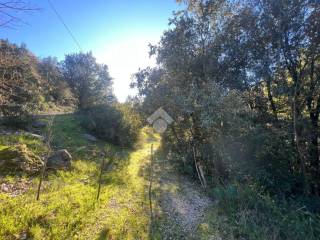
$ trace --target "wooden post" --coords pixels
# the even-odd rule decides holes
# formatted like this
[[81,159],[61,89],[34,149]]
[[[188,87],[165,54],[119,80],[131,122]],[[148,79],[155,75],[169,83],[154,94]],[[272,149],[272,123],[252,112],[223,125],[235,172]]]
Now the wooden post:
[[36,200],[38,201],[40,198],[40,193],[42,184],[46,169],[48,158],[49,158],[52,151],[51,144],[52,132],[52,128],[54,120],[54,115],[50,120],[48,127],[46,143],[48,150],[47,154],[44,160],[44,164],[42,169],[41,171],[40,178],[37,190]]
[[149,201],[150,211],[151,227],[151,231],[152,231],[154,219],[153,220],[153,215],[152,198],[152,190],[153,174],[153,144],[151,144],[151,148],[150,163],[149,180]]
[[97,196],[97,200],[99,200],[101,186],[101,182],[103,170],[105,161],[105,157],[104,154],[101,154],[102,158],[103,157],[100,169],[100,173],[98,183],[98,189]]
[[195,166],[198,176],[200,182],[203,188],[206,188],[206,185],[202,170],[198,165],[196,157],[195,147],[193,145],[193,155]]

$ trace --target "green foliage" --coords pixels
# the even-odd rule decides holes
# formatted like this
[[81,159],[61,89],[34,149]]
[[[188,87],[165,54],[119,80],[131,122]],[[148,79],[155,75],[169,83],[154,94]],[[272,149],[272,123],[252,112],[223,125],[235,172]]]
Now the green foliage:
[[30,174],[39,172],[42,168],[43,167],[43,163],[42,159],[27,148],[26,145],[15,145],[17,146],[13,146],[5,148],[1,150],[0,151],[0,167],[1,171],[7,171],[11,172],[22,171]]
[[[115,147],[102,141],[91,143],[81,137],[85,130],[81,128],[80,116],[72,114],[55,116],[53,127],[53,149],[66,147],[73,157],[72,167],[71,171],[64,171],[48,172],[43,184],[40,201],[35,200],[38,178],[22,177],[5,175],[0,177],[0,183],[30,182],[26,193],[13,197],[6,193],[0,192],[0,239],[14,239],[26,237],[32,239],[96,239],[100,238],[105,239],[149,239],[149,222],[148,202],[146,191],[147,182],[144,176],[146,174],[143,166],[149,158],[150,144],[158,145],[159,140],[150,133],[142,132],[141,141],[141,147],[134,152],[127,149]],[[29,136],[21,136],[9,135],[0,137],[0,151],[3,145],[8,145],[20,143],[25,144],[36,153],[40,154],[45,152],[44,143]],[[100,170],[101,158],[98,153],[103,150],[107,152],[106,162],[110,163],[104,170],[100,200],[96,201],[98,175]]]
[[137,114],[131,106],[127,104],[119,104],[115,105],[103,105],[92,107],[88,109],[82,113],[82,126],[92,133],[96,136],[107,141],[120,146],[131,147],[134,145],[138,138],[139,130],[141,127],[141,120],[139,114]]
[[218,187],[213,190],[212,194],[216,200],[216,204],[209,209],[205,222],[200,226],[199,231],[203,239],[208,239],[204,236],[218,237],[225,239],[311,239],[317,239],[320,232],[320,220],[319,216],[306,210],[302,207],[298,205],[294,205],[286,201],[276,201],[271,197],[262,193],[255,186],[243,185],[229,185],[226,187]]
[[18,46],[14,44],[10,44],[8,41],[0,40],[0,76],[1,74],[0,83],[0,116],[20,116],[25,115],[30,112],[33,112],[37,109],[39,101],[41,78],[37,71],[37,66],[38,62],[36,57],[23,46]]
[[64,78],[60,64],[56,58],[52,57],[48,57],[40,60],[38,66],[38,70],[44,80],[45,84],[42,87],[45,98],[42,102],[53,102],[57,105],[67,106],[71,106],[75,104],[75,99],[70,88]]
[[25,144],[28,148],[29,149],[37,155],[43,155],[46,151],[47,150],[42,141],[37,138],[30,135],[17,135],[13,134],[11,135],[0,135],[0,146],[2,145],[6,145],[10,146],[18,144],[21,145]]
[[5,116],[11,118],[6,123],[10,124],[11,120],[16,121],[13,125],[18,126],[20,121],[23,126],[23,120],[29,115],[34,114],[40,111],[52,112],[59,108],[56,106],[72,106],[76,103],[74,97],[62,73],[61,67],[55,58],[50,57],[42,59],[39,59],[28,50],[25,45],[18,46],[10,43],[6,40],[0,40],[0,54],[1,58],[0,63],[0,85],[0,116]]
[[320,77],[318,38],[315,29],[319,28],[319,21],[314,20],[319,16],[320,5],[308,0],[298,1],[262,1],[254,0],[242,1],[237,4],[230,0],[214,1],[193,1],[185,1],[189,8],[175,14],[170,21],[171,27],[163,35],[159,44],[151,47],[150,52],[157,57],[158,67],[141,70],[135,76],[132,86],[138,88],[142,111],[147,116],[161,106],[175,119],[174,123],[164,135],[163,148],[172,154],[186,171],[198,177],[200,181],[215,184],[225,183],[235,180],[259,183],[270,193],[287,197],[304,193],[319,195],[319,153]]
[[65,59],[62,64],[62,71],[65,79],[68,83],[72,91],[76,97],[79,109],[83,110],[94,105],[106,103],[111,96],[113,100],[112,79],[109,75],[108,69],[107,65],[97,63],[91,52],[89,53],[81,53],[66,55]]
[[3,125],[10,128],[22,129],[26,129],[31,123],[33,120],[31,116],[26,113],[22,113],[20,112],[16,114],[20,114],[17,116],[5,116],[0,119],[0,125]]

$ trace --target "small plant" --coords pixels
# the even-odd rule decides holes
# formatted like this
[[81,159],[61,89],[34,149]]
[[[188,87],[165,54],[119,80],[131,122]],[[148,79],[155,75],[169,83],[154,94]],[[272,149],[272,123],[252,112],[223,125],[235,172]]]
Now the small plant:
[[114,106],[106,105],[101,105],[89,108],[81,113],[81,123],[83,127],[93,134],[99,138],[107,141],[114,144],[124,147],[132,147],[136,142],[138,138],[139,130],[141,126],[141,122],[140,117],[131,107],[125,104],[112,105]]

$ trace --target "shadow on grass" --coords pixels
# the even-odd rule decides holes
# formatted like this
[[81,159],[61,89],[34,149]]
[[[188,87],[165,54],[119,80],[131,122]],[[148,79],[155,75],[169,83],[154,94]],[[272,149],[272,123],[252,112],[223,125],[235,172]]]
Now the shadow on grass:
[[110,230],[105,227],[100,233],[98,238],[96,239],[99,240],[107,240],[112,239],[110,235]]
[[[128,149],[117,147],[103,141],[89,142],[82,134],[88,133],[82,128],[79,115],[75,113],[65,113],[67,114],[49,115],[40,115],[35,117],[38,121],[49,122],[52,117],[53,119],[53,124],[50,130],[48,126],[43,129],[41,134],[45,136],[51,130],[52,137],[51,146],[53,151],[61,149],[65,149],[69,151],[72,156],[74,162],[78,160],[94,162],[99,172],[102,160],[101,154],[102,152],[106,153],[105,160],[106,163],[103,172],[102,184],[113,184],[120,185],[124,184],[120,177],[116,175],[118,171],[128,165],[129,161],[129,156],[132,151]],[[26,144],[31,151],[42,157],[46,156],[47,150],[44,142],[29,136],[11,135],[7,135],[5,136],[0,136],[0,145]],[[0,177],[11,176],[20,177],[26,175],[18,171],[0,171]],[[80,171],[84,171],[84,169],[78,169],[73,167],[70,169],[75,172]],[[50,171],[50,174],[56,174],[57,171]],[[29,177],[37,177],[39,174],[35,174]],[[111,172],[115,172],[115,174],[107,174]]]
[[108,155],[106,157],[109,161],[111,158],[113,164],[120,159],[123,160],[123,159],[128,160],[129,150],[114,146],[111,144],[104,141],[98,140],[93,142],[86,139],[83,135],[87,133],[87,131],[81,127],[81,115],[74,113],[76,114],[69,114],[59,115],[55,116],[53,127],[53,139],[52,144],[54,149],[59,149],[64,148],[68,150],[72,155],[74,159],[78,159],[89,160],[95,161],[99,163],[101,162],[100,152],[104,152]]
[[[153,167],[152,188],[151,193],[152,205],[153,219],[151,216],[149,207],[150,221],[151,224],[149,228],[149,239],[178,239],[189,239],[189,238],[179,225],[168,216],[166,211],[169,210],[164,208],[165,200],[164,195],[167,190],[162,189],[160,185],[162,185],[167,177],[167,175],[172,173],[173,164],[168,161],[166,156],[160,147],[154,154],[153,163]],[[142,165],[138,174],[146,180],[150,185],[150,161],[148,164]],[[146,197],[149,202],[149,196],[147,192]],[[151,154],[151,148],[150,151]]]

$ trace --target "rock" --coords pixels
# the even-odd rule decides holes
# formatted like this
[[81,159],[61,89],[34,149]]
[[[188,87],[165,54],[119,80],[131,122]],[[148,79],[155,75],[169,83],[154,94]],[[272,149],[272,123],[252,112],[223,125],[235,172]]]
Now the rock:
[[4,183],[2,183],[1,186],[1,191],[5,192],[9,192],[9,190],[8,186]]
[[26,240],[27,238],[27,234],[28,233],[24,232],[20,234],[19,239],[20,240]]
[[28,191],[32,183],[31,181],[28,181],[21,179],[18,180],[10,183],[8,182],[3,182],[0,187],[0,192],[6,193],[13,197],[15,197],[25,193]]
[[21,171],[32,174],[37,172],[40,171],[43,165],[43,162],[41,158],[28,149],[26,145],[22,144],[23,145],[18,145],[10,147],[6,147],[1,150],[0,151],[0,168],[10,171]]
[[32,122],[32,127],[37,128],[43,128],[47,126],[47,123],[46,122],[38,121],[34,121],[36,122]]
[[72,157],[70,153],[65,149],[61,149],[53,153],[53,155],[48,158],[47,164],[47,168],[56,169],[69,169],[71,166]]
[[28,132],[24,133],[24,134],[32,137],[40,140],[43,141],[45,140],[45,137],[41,135]]
[[83,134],[83,136],[86,140],[94,142],[98,141],[96,140],[98,139],[94,136],[90,134]]

